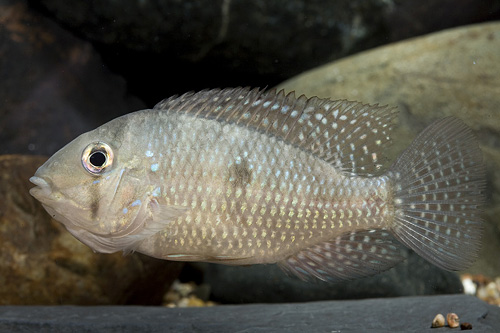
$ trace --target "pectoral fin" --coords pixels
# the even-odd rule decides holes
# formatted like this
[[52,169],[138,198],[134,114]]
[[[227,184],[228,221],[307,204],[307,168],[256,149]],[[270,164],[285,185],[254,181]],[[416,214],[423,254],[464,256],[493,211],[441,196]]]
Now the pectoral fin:
[[126,254],[136,250],[144,240],[165,229],[170,224],[186,212],[190,208],[182,206],[167,205],[162,199],[158,199],[153,197],[142,201],[137,200],[141,206],[137,213],[135,218],[131,224],[125,229],[119,232],[110,234],[97,234],[89,232],[83,229],[67,227],[72,234],[95,251],[102,253],[112,253],[122,251]]
[[121,246],[121,250],[126,254],[133,251],[138,248],[141,242],[146,239],[163,230],[170,224],[190,209],[184,206],[168,205],[161,199],[152,198],[146,203],[144,205],[137,216],[139,227],[129,234],[118,238],[113,238],[113,242],[115,242]]

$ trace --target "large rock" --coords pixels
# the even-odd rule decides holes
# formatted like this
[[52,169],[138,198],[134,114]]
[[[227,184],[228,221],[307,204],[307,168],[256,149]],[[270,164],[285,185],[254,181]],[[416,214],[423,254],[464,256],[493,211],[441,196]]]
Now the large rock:
[[120,253],[109,255],[93,253],[89,248],[78,241],[58,222],[50,218],[41,205],[27,192],[33,185],[27,180],[46,159],[41,157],[13,155],[0,155],[0,242],[1,246],[0,259],[0,304],[5,305],[52,304],[76,304],[85,305],[108,304],[160,304],[164,292],[179,274],[182,264],[158,260],[138,254],[124,256]]
[[127,95],[125,81],[112,73],[104,67],[99,56],[94,50],[90,43],[82,41],[53,22],[30,9],[25,0],[0,0],[0,154],[10,154],[14,153],[50,155],[79,134],[94,128],[104,122],[124,113],[143,108],[144,104],[136,98]]
[[472,296],[460,295],[453,296],[409,297],[347,301],[314,302],[299,304],[258,304],[196,308],[122,307],[72,307],[68,306],[52,307],[36,307],[32,306],[18,307],[0,307],[0,330],[13,333],[22,332],[178,332],[329,332],[456,332],[448,327],[439,329],[431,328],[431,322],[438,313],[446,314],[451,311],[458,315],[461,323],[470,323],[474,332],[498,332],[500,325],[500,308],[486,303]]
[[[278,86],[288,91],[295,90],[298,94],[394,105],[399,107],[401,124],[394,134],[394,148],[387,153],[391,160],[408,145],[413,137],[434,119],[453,114],[463,119],[476,130],[485,153],[488,175],[489,190],[493,190],[495,194],[488,193],[492,201],[487,207],[487,231],[484,236],[484,248],[478,261],[469,271],[494,276],[500,275],[500,262],[496,254],[500,252],[500,244],[497,229],[500,225],[496,218],[500,204],[500,152],[497,147],[500,130],[500,30],[500,23],[493,23],[452,30],[383,47],[341,60],[305,73]],[[415,295],[460,292],[461,286],[456,274],[442,271],[411,252],[408,260],[389,271],[374,277],[334,285],[310,284],[287,278],[274,266],[258,266],[247,268],[216,266],[204,266],[204,282],[211,284],[212,298],[225,303],[303,301],[332,299]]]
[[[128,73],[132,86],[153,103],[165,97],[166,90],[179,92],[216,86],[241,85],[269,85],[329,61],[381,44],[454,26],[499,17],[495,0],[433,0],[423,1],[349,0],[328,1],[318,0],[212,0],[208,3],[204,0],[127,0],[119,1],[103,0],[95,2],[85,1],[43,0],[38,2],[59,21],[79,35],[98,44],[108,59],[107,63],[121,73]],[[162,78],[161,86],[153,78]]]
[[459,28],[401,42],[361,53],[317,68],[287,81],[279,86],[287,91],[295,90],[298,94],[361,101],[368,103],[390,104],[398,107],[400,124],[393,136],[393,146],[387,154],[392,161],[409,143],[416,134],[435,119],[453,115],[463,119],[477,134],[487,167],[488,203],[485,210],[486,228],[484,235],[484,245],[478,261],[469,271],[494,276],[500,275],[500,262],[497,255],[500,251],[499,219],[500,207],[500,23],[496,22]]

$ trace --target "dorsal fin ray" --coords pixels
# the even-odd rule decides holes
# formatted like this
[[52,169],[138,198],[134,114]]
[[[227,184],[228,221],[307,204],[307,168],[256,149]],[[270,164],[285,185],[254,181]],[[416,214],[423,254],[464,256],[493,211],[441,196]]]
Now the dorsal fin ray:
[[322,99],[317,97],[307,98],[303,95],[296,97],[294,91],[286,95],[283,90],[262,91],[257,88],[240,88],[204,90],[196,93],[191,92],[178,97],[171,97],[157,104],[154,109],[193,115],[197,117],[215,120],[252,128],[281,139],[312,154],[340,168],[347,173],[361,175],[372,175],[378,173],[383,163],[382,150],[390,141],[390,133],[396,113],[393,108],[386,106],[368,105],[353,101]]

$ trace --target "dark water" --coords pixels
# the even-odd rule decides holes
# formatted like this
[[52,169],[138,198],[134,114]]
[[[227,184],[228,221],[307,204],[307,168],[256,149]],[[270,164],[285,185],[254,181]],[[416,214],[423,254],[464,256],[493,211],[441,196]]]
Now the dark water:
[[272,87],[285,80],[310,68],[383,44],[451,27],[497,19],[500,15],[497,1],[429,1],[422,3],[394,3],[390,1],[339,1],[327,3],[323,1],[210,1],[209,5],[203,1],[141,1],[103,2],[25,1],[3,0],[0,36],[2,50],[0,92],[3,106],[0,112],[0,153],[51,154],[75,136],[121,114],[142,108],[151,107],[163,98],[193,90],[221,87],[242,86]]

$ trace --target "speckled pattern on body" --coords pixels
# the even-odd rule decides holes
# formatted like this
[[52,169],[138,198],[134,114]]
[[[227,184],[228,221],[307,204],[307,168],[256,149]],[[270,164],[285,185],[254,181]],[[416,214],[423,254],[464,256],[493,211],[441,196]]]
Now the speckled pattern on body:
[[480,151],[470,129],[456,118],[445,118],[430,125],[384,174],[381,170],[384,160],[381,154],[390,141],[389,135],[396,113],[390,108],[345,101],[300,97],[290,94],[237,88],[190,93],[162,101],[151,110],[140,111],[123,116],[79,137],[58,152],[38,170],[32,182],[39,185],[30,191],[55,218],[80,240],[98,252],[136,251],[159,258],[175,260],[216,262],[235,265],[277,263],[286,271],[304,279],[314,277],[324,280],[346,279],[374,274],[393,266],[401,260],[398,240],[438,266],[453,270],[462,269],[472,263],[479,248],[481,225],[477,209],[484,200],[484,169]]

